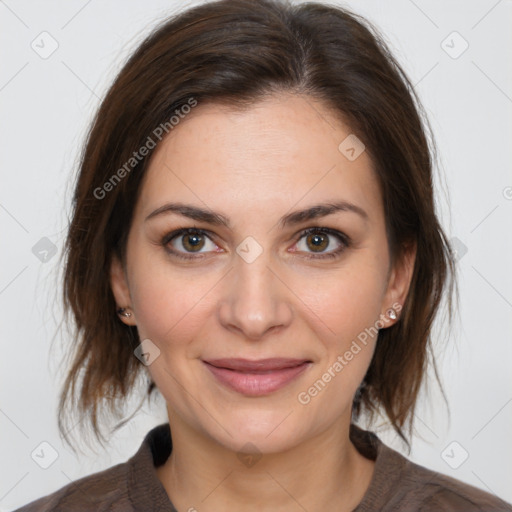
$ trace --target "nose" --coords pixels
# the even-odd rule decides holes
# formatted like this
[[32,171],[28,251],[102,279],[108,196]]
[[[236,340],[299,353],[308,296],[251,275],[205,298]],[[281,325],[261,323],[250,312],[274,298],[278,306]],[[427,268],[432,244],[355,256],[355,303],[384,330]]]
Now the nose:
[[225,281],[218,311],[221,324],[227,329],[238,333],[246,339],[254,341],[262,339],[268,332],[287,327],[291,322],[293,315],[291,299],[293,294],[277,273],[271,269],[269,260],[264,251],[256,260],[249,263],[237,255],[234,261],[234,267]]

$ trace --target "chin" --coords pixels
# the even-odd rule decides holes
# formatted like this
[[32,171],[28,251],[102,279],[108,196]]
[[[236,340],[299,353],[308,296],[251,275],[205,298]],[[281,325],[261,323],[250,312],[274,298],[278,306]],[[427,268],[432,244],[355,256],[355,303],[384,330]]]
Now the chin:
[[299,426],[297,414],[291,409],[285,413],[281,411],[255,411],[251,413],[247,409],[231,415],[223,416],[222,426],[226,429],[219,428],[217,424],[208,426],[215,428],[208,432],[209,436],[226,448],[234,452],[253,453],[278,453],[292,448],[304,440],[307,427],[303,421]]

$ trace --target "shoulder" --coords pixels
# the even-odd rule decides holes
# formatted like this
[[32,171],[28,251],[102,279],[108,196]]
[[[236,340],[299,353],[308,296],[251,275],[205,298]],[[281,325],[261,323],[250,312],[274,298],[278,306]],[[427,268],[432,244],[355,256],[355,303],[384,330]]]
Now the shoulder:
[[512,512],[512,506],[495,495],[451,477],[434,471],[408,461],[404,468],[404,486],[409,500],[418,504],[418,510],[423,512],[438,511],[449,512],[453,511],[476,512]]
[[155,467],[163,463],[171,452],[172,446],[169,423],[154,427],[146,436],[136,453],[128,460],[103,471],[95,473],[72,482],[53,493],[32,502],[13,512],[132,512],[136,510],[158,510],[176,512],[156,475]]
[[127,511],[131,509],[126,485],[129,468],[127,463],[122,463],[100,472],[79,479],[44,497],[37,499],[13,512],[45,512],[70,511],[77,512],[94,510],[99,512],[106,511]]
[[427,512],[512,512],[512,505],[490,493],[443,474],[414,463],[395,450],[386,445],[373,433],[354,427],[351,432],[351,439],[362,454],[375,461],[374,473],[369,487],[363,499],[354,512],[368,512],[376,510],[383,512],[408,512],[412,511]]

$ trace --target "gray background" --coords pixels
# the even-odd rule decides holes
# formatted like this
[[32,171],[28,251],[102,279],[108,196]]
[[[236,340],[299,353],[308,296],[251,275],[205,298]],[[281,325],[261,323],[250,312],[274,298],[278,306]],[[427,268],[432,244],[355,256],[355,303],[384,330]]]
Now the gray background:
[[[0,461],[0,511],[8,510],[55,490],[80,477],[125,460],[134,453],[150,427],[167,420],[163,402],[147,407],[111,440],[108,453],[90,451],[77,459],[60,440],[56,425],[57,396],[63,372],[60,366],[62,348],[70,339],[55,332],[61,319],[59,296],[59,262],[70,204],[71,178],[85,130],[107,87],[137,43],[159,20],[193,2],[153,0],[137,1],[0,1],[0,33],[3,61],[0,69],[1,143],[0,223],[1,227],[0,303],[2,352],[0,360]],[[436,387],[423,397],[416,415],[416,432],[410,457],[416,462],[465,481],[512,501],[511,475],[512,443],[510,434],[512,422],[511,346],[512,320],[512,180],[510,151],[512,98],[512,4],[510,0],[449,1],[395,0],[385,2],[365,0],[340,3],[367,17],[378,26],[410,76],[428,112],[440,150],[439,209],[445,229],[459,253],[460,315],[448,342],[439,336],[440,369],[451,411],[450,419]],[[378,429],[385,441],[402,450],[393,433]]]

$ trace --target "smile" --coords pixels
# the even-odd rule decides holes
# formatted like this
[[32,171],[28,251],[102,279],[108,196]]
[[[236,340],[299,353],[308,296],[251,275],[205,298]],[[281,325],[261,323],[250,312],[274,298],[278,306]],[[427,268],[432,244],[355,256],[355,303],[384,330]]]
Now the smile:
[[221,359],[202,361],[206,367],[220,383],[237,392],[249,396],[265,396],[284,387],[310,367],[313,363],[308,360],[298,359],[272,358],[274,359],[251,360],[237,359]]

